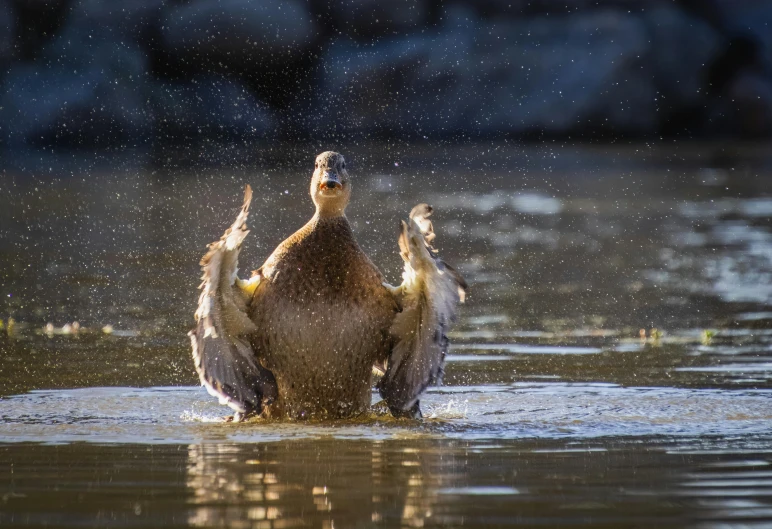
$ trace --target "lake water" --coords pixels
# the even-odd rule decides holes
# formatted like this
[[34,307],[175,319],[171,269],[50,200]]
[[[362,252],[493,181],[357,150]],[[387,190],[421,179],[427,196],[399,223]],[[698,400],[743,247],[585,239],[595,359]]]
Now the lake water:
[[250,232],[241,258],[244,276],[313,213],[307,190],[314,155],[329,145],[94,154],[7,153],[0,176],[0,519],[1,527],[377,527],[458,527],[507,526],[760,528],[772,526],[772,159],[766,146],[648,144],[591,146],[479,143],[464,145],[358,145],[345,148],[355,192],[348,214],[361,244],[395,284],[402,268],[396,245],[397,223],[419,201],[435,206],[436,245],[470,282],[468,301],[454,330],[445,383],[422,399],[425,421],[395,420],[377,410],[351,421],[224,423],[228,411],[198,387],[185,334],[193,322],[201,253],[233,220],[246,182],[256,190]]

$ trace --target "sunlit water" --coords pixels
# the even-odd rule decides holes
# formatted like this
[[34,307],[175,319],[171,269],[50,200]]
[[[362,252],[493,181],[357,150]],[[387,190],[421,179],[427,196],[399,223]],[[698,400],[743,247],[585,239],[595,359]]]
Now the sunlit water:
[[306,174],[315,146],[247,155],[247,165],[230,167],[228,150],[179,162],[179,153],[155,153],[137,164],[138,154],[105,156],[85,164],[66,156],[21,154],[9,159],[0,186],[0,446],[0,526],[342,527],[411,526],[768,527],[772,518],[772,185],[772,167],[762,151],[721,148],[522,148],[503,144],[428,148],[396,146],[359,147],[348,153],[356,190],[348,214],[362,245],[394,283],[400,276],[394,226],[416,201],[428,201],[436,207],[435,227],[443,256],[461,270],[472,287],[455,330],[444,384],[423,397],[425,421],[394,420],[379,410],[353,420],[328,423],[222,422],[227,411],[197,386],[185,334],[192,321],[200,254],[234,217],[244,182],[259,190],[243,261],[244,274],[310,215]]

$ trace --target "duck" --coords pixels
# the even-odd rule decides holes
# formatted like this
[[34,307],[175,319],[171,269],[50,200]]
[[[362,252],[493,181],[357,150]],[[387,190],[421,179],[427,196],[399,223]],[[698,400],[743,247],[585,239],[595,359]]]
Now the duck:
[[238,422],[252,417],[298,419],[336,419],[357,417],[371,410],[374,377],[380,377],[375,387],[394,418],[422,418],[420,398],[430,385],[441,383],[449,347],[448,330],[456,318],[458,305],[464,301],[467,285],[461,274],[441,259],[433,244],[435,234],[431,219],[432,207],[419,203],[401,223],[397,243],[404,265],[401,284],[393,287],[358,244],[345,212],[352,193],[352,181],[342,154],[327,150],[316,157],[309,190],[316,211],[308,222],[280,244],[249,279],[238,278],[238,253],[249,231],[247,223],[252,197],[251,186],[245,186],[244,203],[233,224],[211,245],[201,261],[202,276],[194,329],[189,332],[195,369],[205,390],[235,412],[229,419]]

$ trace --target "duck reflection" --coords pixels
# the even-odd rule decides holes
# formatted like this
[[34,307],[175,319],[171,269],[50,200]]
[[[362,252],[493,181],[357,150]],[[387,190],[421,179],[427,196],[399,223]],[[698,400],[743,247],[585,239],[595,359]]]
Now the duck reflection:
[[419,449],[400,442],[388,441],[350,441],[337,439],[326,441],[299,440],[252,445],[220,444],[197,444],[188,446],[187,486],[190,492],[189,524],[193,526],[247,528],[283,528],[309,525],[328,528],[357,527],[396,523],[408,527],[422,527],[431,516],[437,501],[437,490],[450,485],[451,476],[462,466],[455,456],[430,447]]

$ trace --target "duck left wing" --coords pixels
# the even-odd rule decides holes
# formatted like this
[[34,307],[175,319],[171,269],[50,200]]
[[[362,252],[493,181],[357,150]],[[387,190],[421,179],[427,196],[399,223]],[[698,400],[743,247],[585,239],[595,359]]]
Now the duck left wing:
[[203,273],[198,308],[195,314],[197,324],[195,329],[189,332],[195,366],[203,386],[223,404],[242,414],[260,413],[265,405],[271,404],[277,395],[277,386],[272,373],[261,365],[250,345],[248,335],[258,330],[248,316],[247,305],[262,277],[258,274],[248,281],[242,281],[237,278],[238,257],[241,244],[248,233],[246,222],[252,195],[251,186],[246,186],[243,206],[236,220],[219,241],[209,244],[209,250],[201,260]]
[[425,204],[420,204],[413,209],[407,222],[402,222],[399,245],[404,263],[403,282],[399,287],[391,287],[392,293],[402,310],[396,315],[390,330],[394,340],[394,345],[388,358],[384,375],[378,385],[380,393],[395,416],[421,417],[419,397],[429,385],[441,382],[445,357],[448,351],[449,343],[446,333],[456,316],[457,304],[464,301],[467,284],[458,272],[439,258],[438,253],[431,244],[435,237],[432,224],[428,218],[432,212],[432,208]]

